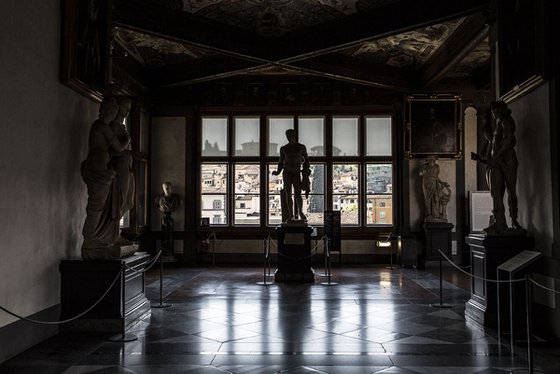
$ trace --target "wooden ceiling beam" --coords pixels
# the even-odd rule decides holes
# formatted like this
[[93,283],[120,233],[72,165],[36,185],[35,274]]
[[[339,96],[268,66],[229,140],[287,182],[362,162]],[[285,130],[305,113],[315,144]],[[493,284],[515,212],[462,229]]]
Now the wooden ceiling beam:
[[418,87],[427,87],[433,85],[443,78],[446,73],[457,64],[459,63],[471,52],[488,36],[489,28],[486,18],[480,14],[467,17],[447,40],[446,40],[424,64],[422,68],[419,72]]

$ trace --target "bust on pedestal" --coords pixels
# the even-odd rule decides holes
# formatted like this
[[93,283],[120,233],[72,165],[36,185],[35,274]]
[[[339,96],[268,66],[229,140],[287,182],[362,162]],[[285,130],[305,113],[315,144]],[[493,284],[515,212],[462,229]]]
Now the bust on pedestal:
[[156,197],[154,202],[156,207],[159,209],[162,214],[161,225],[161,242],[162,250],[165,255],[174,255],[174,242],[173,238],[174,224],[174,220],[172,216],[173,212],[182,205],[182,199],[178,194],[174,193],[171,182],[165,181],[162,185],[163,193]]
[[451,231],[455,225],[448,222],[446,210],[451,194],[451,190],[448,183],[444,182],[439,179],[439,167],[436,156],[429,156],[420,170],[419,174],[422,178],[422,189],[424,198],[425,212],[425,217],[423,226],[425,233],[426,245],[425,260],[437,260],[440,258],[439,249],[447,255],[451,255]]

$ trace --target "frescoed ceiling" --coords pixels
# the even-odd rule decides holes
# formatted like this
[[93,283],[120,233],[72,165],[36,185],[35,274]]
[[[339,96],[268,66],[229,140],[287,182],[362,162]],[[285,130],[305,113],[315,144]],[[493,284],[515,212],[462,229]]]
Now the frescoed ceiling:
[[260,74],[312,75],[385,89],[404,91],[420,87],[427,88],[447,78],[460,78],[467,81],[489,64],[488,27],[486,16],[488,1],[482,0],[446,1],[432,0],[121,0],[116,2],[113,33],[115,42],[144,69],[157,77],[152,81],[162,87],[173,87],[243,75]]

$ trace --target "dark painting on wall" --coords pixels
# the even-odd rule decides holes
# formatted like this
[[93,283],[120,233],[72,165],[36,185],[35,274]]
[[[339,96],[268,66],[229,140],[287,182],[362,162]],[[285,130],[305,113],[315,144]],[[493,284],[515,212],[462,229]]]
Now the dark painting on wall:
[[449,95],[412,95],[405,98],[405,158],[422,158],[431,155],[457,159],[462,157],[461,126],[461,100],[459,96]]
[[62,83],[91,99],[98,102],[102,100],[102,92],[108,81],[109,49],[108,37],[110,33],[109,21],[110,17],[109,2],[104,0],[63,0],[63,23],[62,27],[63,33],[61,76]]
[[544,31],[547,19],[543,0],[513,0],[500,2],[498,27],[499,94],[502,100],[509,102],[531,90],[541,84],[546,76],[545,67],[547,45],[546,36]]
[[264,83],[256,82],[252,82],[247,84],[247,90],[246,99],[247,105],[264,105],[266,101],[265,100],[265,87]]

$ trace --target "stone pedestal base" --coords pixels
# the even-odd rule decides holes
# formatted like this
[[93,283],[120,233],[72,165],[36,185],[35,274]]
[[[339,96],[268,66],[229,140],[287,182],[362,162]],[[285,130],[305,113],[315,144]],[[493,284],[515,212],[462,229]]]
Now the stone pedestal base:
[[445,222],[425,222],[423,226],[425,233],[426,244],[425,253],[425,260],[430,261],[440,260],[439,249],[449,257],[451,253],[452,233],[451,232],[454,226],[453,224]]
[[306,225],[283,225],[276,228],[278,243],[278,269],[275,273],[275,282],[314,282],[314,273],[311,267],[311,236],[312,228]]
[[[145,297],[144,278],[144,273],[131,270],[142,271],[150,258],[148,254],[141,252],[119,260],[92,260],[76,259],[62,260],[59,267],[61,275],[61,319],[69,319],[83,312],[97,301],[109,287],[115,278],[119,278],[109,292],[97,306],[80,318],[69,323],[62,325],[63,330],[72,331],[122,332],[150,313],[150,301]],[[122,282],[122,268],[126,263],[125,280]]]
[[99,248],[82,248],[81,250],[82,258],[86,260],[116,260],[124,258],[133,254],[137,251],[139,247],[138,244],[131,244],[129,245],[115,246]]
[[[465,316],[466,320],[481,328],[488,327],[497,327],[497,285],[493,282],[488,282],[484,279],[497,279],[497,267],[504,262],[524,250],[532,250],[534,243],[533,239],[524,235],[518,236],[488,236],[472,234],[466,237],[466,242],[470,248],[470,253],[472,274],[478,278],[471,278],[471,299],[466,303]],[[500,305],[505,304],[507,295],[505,293],[501,293]]]

